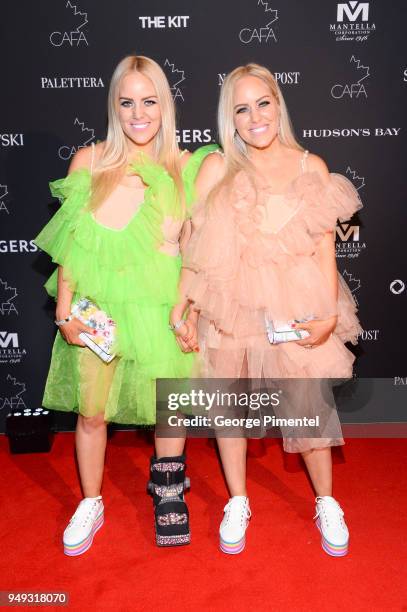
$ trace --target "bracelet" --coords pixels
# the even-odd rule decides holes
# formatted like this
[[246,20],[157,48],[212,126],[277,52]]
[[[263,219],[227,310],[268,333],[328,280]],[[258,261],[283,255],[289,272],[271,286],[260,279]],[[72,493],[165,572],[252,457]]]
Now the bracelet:
[[185,320],[181,320],[173,324],[169,323],[169,329],[173,331],[173,332],[178,331],[179,328],[184,324],[185,324]]
[[71,321],[74,317],[74,315],[70,314],[69,316],[63,319],[59,320],[55,320],[55,324],[59,327],[60,326],[62,326],[67,323]]

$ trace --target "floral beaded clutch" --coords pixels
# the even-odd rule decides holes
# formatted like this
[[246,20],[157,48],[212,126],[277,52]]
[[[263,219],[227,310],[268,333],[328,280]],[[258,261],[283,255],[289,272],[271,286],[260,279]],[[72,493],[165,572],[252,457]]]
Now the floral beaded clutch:
[[79,334],[79,338],[97,355],[106,363],[110,363],[114,359],[115,355],[112,351],[112,347],[115,339],[115,330],[116,324],[106,313],[98,308],[93,302],[86,298],[81,298],[73,304],[71,310],[72,314],[90,328],[89,332],[83,332]]

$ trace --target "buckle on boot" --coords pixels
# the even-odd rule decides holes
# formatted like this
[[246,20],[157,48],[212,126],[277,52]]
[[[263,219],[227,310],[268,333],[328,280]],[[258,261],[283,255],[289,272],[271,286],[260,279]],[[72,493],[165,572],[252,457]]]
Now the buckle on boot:
[[[158,488],[167,488],[176,486],[178,485],[171,485],[167,486],[159,485],[155,484],[153,481],[149,480],[147,484],[147,493],[151,495],[153,495],[157,487]],[[190,489],[190,478],[186,476],[182,484],[182,491],[180,492]],[[159,492],[158,494],[161,496]]]

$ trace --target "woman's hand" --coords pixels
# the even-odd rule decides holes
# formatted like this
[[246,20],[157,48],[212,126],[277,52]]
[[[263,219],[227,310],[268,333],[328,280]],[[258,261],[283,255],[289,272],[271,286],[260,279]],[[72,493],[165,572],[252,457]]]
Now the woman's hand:
[[[184,322],[178,329],[174,330],[175,337],[178,344],[183,352],[199,352],[199,349],[197,339],[197,325],[198,313],[190,310],[187,318]],[[174,307],[170,316],[170,323],[173,325],[182,320],[182,315],[180,310],[176,307]]]
[[73,318],[72,320],[59,326],[59,330],[65,341],[69,344],[84,347],[86,346],[84,342],[78,337],[81,332],[90,332],[90,328],[85,325],[78,318]]
[[293,324],[293,329],[302,329],[308,331],[310,335],[306,338],[295,342],[299,345],[308,348],[312,348],[321,345],[329,339],[337,324],[337,315],[325,320],[314,320],[303,323]]
[[199,349],[197,341],[197,334],[196,327],[190,320],[186,320],[184,324],[179,329],[175,331],[176,340],[178,344],[183,352],[199,352]]
[[199,352],[198,337],[197,330],[198,314],[196,313],[192,314],[190,313],[187,318],[186,324],[188,331],[187,335],[183,339],[191,349],[195,352]]

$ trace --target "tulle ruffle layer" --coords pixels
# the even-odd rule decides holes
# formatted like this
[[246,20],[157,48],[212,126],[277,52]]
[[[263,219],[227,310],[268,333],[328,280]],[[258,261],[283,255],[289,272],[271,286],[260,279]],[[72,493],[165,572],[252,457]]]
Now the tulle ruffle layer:
[[106,421],[124,424],[154,424],[156,419],[156,399],[155,378],[186,378],[190,376],[193,359],[191,355],[182,355],[178,347],[169,355],[164,343],[161,361],[143,364],[131,359],[116,358],[108,365],[104,363],[88,349],[67,344],[58,333],[54,343],[51,363],[44,393],[43,406],[51,409],[70,412],[74,411],[86,417],[91,417],[103,412]]
[[[196,230],[188,246],[184,264],[196,272],[188,289],[188,297],[201,312],[201,340],[212,354],[212,374],[230,368],[239,377],[239,356],[235,359],[233,355],[234,348],[240,349],[240,357],[246,350],[250,365],[249,377],[261,376],[261,365],[265,376],[344,376],[351,371],[353,356],[342,344],[347,341],[355,343],[361,330],[356,314],[356,303],[342,276],[338,274],[338,300],[333,300],[317,258],[317,245],[326,232],[334,230],[337,219],[348,220],[361,206],[357,192],[347,178],[334,174],[325,185],[316,173],[305,173],[291,184],[285,195],[285,203],[289,210],[288,220],[275,232],[265,231],[261,224],[263,214],[261,198],[257,198],[246,176],[238,176],[232,191],[221,195],[205,214],[201,210],[195,220]],[[276,346],[270,346],[265,333],[265,315],[276,321],[288,321],[309,318],[326,319],[334,315],[339,317],[334,337],[322,346],[311,351],[292,343]]]
[[[146,185],[144,200],[136,214],[123,229],[115,230],[98,223],[87,206],[91,190],[91,175],[87,169],[80,169],[50,184],[52,195],[60,199],[62,205],[34,241],[39,247],[51,255],[53,261],[63,267],[65,278],[74,293],[74,300],[80,297],[88,297],[113,318],[117,325],[117,339],[115,350],[120,356],[134,360],[142,367],[149,365],[149,375],[165,377],[173,368],[169,361],[183,363],[186,358],[180,351],[168,326],[169,309],[178,299],[178,281],[181,264],[181,256],[172,256],[158,250],[164,243],[163,227],[166,221],[185,218],[188,214],[180,205],[174,182],[166,170],[161,166],[144,158],[132,165],[133,171],[140,175]],[[187,208],[193,196],[193,182],[203,158],[217,147],[211,145],[197,150],[189,159],[183,171]],[[57,293],[57,269],[45,285],[50,295],[56,297]]]

